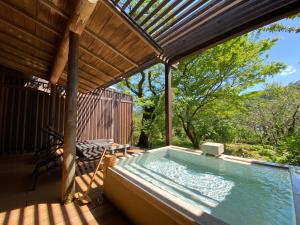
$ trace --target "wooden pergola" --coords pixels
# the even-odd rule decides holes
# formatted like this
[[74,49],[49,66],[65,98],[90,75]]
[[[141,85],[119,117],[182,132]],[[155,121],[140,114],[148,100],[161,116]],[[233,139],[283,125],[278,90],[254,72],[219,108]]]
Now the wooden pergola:
[[76,122],[76,98],[77,92],[88,92],[96,88],[109,86],[158,63],[165,63],[166,101],[166,144],[170,145],[172,140],[171,77],[171,65],[188,55],[195,54],[235,36],[245,33],[264,25],[293,14],[300,11],[300,0],[152,0],[148,1],[142,0],[62,0],[58,1],[50,0],[34,0],[30,1],[16,0],[0,0],[0,64],[7,67],[50,81],[53,85],[60,84],[67,86],[64,140],[64,152],[62,198],[63,202],[74,194]]

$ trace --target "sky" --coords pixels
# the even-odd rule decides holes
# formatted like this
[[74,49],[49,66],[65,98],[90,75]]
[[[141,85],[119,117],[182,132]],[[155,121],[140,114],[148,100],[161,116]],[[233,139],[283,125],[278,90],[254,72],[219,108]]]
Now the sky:
[[[271,37],[276,37],[280,38],[277,44],[268,52],[269,56],[269,60],[276,61],[280,61],[286,64],[287,68],[279,74],[278,74],[273,77],[268,78],[266,82],[269,83],[278,83],[284,85],[300,80],[300,33],[296,33],[278,32],[272,33],[266,32],[262,34],[261,38]],[[285,20],[277,21],[287,26],[295,26],[300,27],[300,18],[292,20],[283,19]],[[258,84],[248,90],[248,91],[252,91],[259,90],[264,88],[265,84]]]

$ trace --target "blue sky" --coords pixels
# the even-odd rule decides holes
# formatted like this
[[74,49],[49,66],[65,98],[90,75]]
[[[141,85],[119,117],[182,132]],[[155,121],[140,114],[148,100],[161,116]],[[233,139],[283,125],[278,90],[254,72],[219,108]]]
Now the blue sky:
[[[269,59],[273,61],[280,61],[286,63],[287,67],[282,73],[274,76],[267,79],[267,83],[278,83],[284,85],[300,80],[300,33],[275,32],[277,33],[263,33],[261,38],[270,37],[279,37],[280,39],[276,45],[269,51]],[[285,19],[278,22],[288,26],[295,26],[300,27],[300,18],[299,18],[293,20],[289,20]],[[249,91],[259,90],[263,88],[266,84],[259,84],[249,89]]]

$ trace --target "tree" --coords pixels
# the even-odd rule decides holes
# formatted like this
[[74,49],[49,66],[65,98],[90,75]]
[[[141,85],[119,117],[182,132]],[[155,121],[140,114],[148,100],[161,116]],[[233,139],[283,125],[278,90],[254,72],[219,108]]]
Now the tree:
[[151,135],[151,131],[153,130],[154,122],[157,117],[162,96],[163,88],[163,65],[158,65],[151,68],[141,72],[133,77],[127,79],[119,84],[118,88],[133,95],[135,97],[136,111],[140,112],[141,116],[140,120],[141,119],[139,131],[139,139],[137,145],[144,148],[149,148],[151,145],[150,141]]
[[285,87],[275,84],[271,85],[268,85],[266,89],[260,92],[258,96],[250,97],[245,100],[245,107],[242,113],[245,117],[240,121],[251,129],[259,137],[262,144],[266,144],[279,145],[280,143],[285,137],[293,135],[300,123],[300,91],[297,86],[294,84]]
[[178,70],[174,72],[173,82],[174,80],[175,106],[175,113],[184,129],[187,136],[190,140],[195,148],[198,148],[202,137],[200,134],[203,127],[198,122],[198,117],[204,108],[218,99],[232,99],[239,98],[241,92],[253,85],[264,81],[266,77],[276,74],[286,67],[284,64],[277,62],[267,62],[267,57],[266,52],[272,48],[276,43],[277,39],[270,39],[256,40],[253,35],[248,34],[228,41],[204,52],[197,56],[193,56],[181,61],[178,66]]
[[[273,33],[278,32],[298,33],[300,33],[300,26],[292,27],[294,26],[287,26],[280,22],[276,22],[258,29],[258,32],[269,32]],[[292,20],[299,19],[300,17],[300,13],[298,13],[294,15],[287,18],[287,20]]]

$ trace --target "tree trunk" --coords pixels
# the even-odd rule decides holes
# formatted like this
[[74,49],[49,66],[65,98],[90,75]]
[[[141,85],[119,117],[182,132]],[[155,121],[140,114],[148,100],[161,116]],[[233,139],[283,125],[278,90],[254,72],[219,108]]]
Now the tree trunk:
[[149,135],[142,129],[139,137],[138,146],[142,148],[149,148],[150,145],[149,140]]
[[181,116],[181,121],[185,132],[187,136],[190,140],[192,144],[195,149],[199,148],[199,140],[195,136],[193,131],[193,127],[190,121],[185,122]]
[[198,149],[199,147],[199,141],[195,135],[194,134],[192,126],[189,125],[187,126],[188,128],[186,132],[187,135],[191,142],[192,142],[193,148]]
[[149,134],[148,134],[147,130],[143,129],[147,126],[155,119],[155,115],[153,113],[155,109],[155,107],[144,107],[143,109],[142,124],[142,128],[140,133],[139,140],[137,145],[142,148],[149,148],[150,146]]

